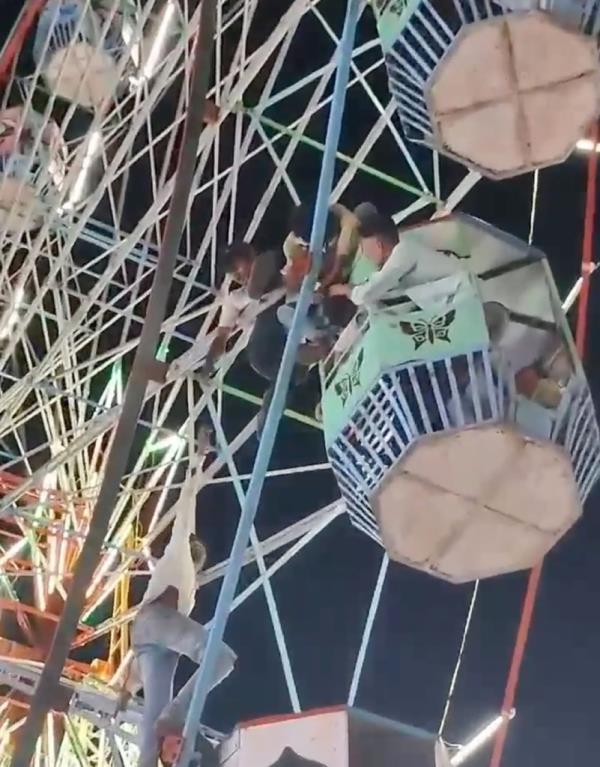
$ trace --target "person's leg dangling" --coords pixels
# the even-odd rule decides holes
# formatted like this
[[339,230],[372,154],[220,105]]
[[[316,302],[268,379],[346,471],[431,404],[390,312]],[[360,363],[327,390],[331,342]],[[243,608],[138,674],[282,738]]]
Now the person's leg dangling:
[[140,730],[140,752],[139,767],[157,767],[160,751],[160,741],[155,729],[156,723],[163,711],[171,702],[173,695],[173,681],[179,657],[177,653],[157,645],[148,645],[138,648],[136,652],[144,693],[144,703],[142,719]]

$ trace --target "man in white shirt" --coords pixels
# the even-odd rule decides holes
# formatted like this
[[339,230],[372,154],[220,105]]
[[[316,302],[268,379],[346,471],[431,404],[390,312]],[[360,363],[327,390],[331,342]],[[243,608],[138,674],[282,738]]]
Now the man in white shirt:
[[456,273],[457,267],[451,259],[422,243],[410,230],[399,235],[397,227],[390,218],[381,215],[372,217],[361,226],[361,246],[364,254],[378,269],[363,283],[354,287],[344,284],[331,286],[329,296],[347,296],[358,306],[374,306],[383,299],[396,296],[403,291],[410,297],[410,288],[427,284]]
[[[196,675],[191,678],[173,700],[173,682],[179,658],[184,655],[200,665],[208,637],[208,631],[189,617],[195,602],[195,595],[206,558],[206,549],[193,532],[195,525],[196,498],[201,478],[201,467],[195,474],[186,480],[176,505],[176,515],[170,539],[152,574],[139,610],[132,627],[132,645],[144,694],[144,708],[140,734],[140,754],[139,767],[157,767],[162,741],[167,736],[181,734],[193,692]],[[236,654],[223,642],[213,675],[213,688],[231,673],[236,661]],[[210,443],[208,430],[203,430],[200,437],[203,457],[208,452]]]
[[[235,330],[241,327],[252,327],[246,350],[249,362],[254,371],[270,384],[263,397],[263,403],[258,419],[258,430],[260,434],[272,396],[287,337],[287,331],[278,319],[277,312],[284,302],[281,268],[283,264],[281,253],[276,251],[267,251],[260,253],[249,243],[237,242],[230,246],[227,256],[226,270],[241,287],[227,292],[223,299],[217,332],[199,374],[205,381],[213,374],[216,362],[225,352],[227,341]],[[307,343],[299,352],[293,383],[301,383],[315,355],[311,346]],[[256,315],[257,306],[270,294],[281,287],[281,298]]]
[[[278,348],[273,348],[273,342],[278,347],[285,342],[285,333],[278,333],[276,311],[271,306],[256,316],[254,311],[262,300],[272,291],[282,287],[281,269],[282,261],[280,254],[271,250],[260,253],[248,242],[234,242],[227,251],[225,268],[226,272],[240,287],[236,289],[229,289],[224,296],[216,335],[212,342],[206,359],[200,372],[201,376],[207,378],[213,375],[215,364],[225,351],[228,339],[236,329],[249,326],[253,328],[251,337],[248,344],[248,354],[251,365],[261,376],[270,379],[273,367],[277,369],[279,365]],[[265,354],[265,340],[267,336],[270,342],[269,349]]]

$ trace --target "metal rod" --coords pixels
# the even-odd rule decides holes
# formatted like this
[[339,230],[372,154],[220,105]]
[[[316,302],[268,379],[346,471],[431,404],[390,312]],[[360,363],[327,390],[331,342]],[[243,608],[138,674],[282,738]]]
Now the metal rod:
[[[298,714],[301,710],[299,698],[283,630],[275,598],[270,580],[266,574],[266,566],[261,545],[256,532],[255,525],[251,530],[250,539],[256,562],[262,582],[264,592],[274,631],[276,641],[282,663],[282,667],[293,711]],[[245,496],[240,476],[237,470],[235,460],[228,446],[227,441],[216,410],[210,396],[207,400],[208,409],[215,428],[217,443],[225,459],[230,472],[240,509],[244,506]]]
[[182,144],[169,213],[142,333],[125,394],[124,402],[89,531],[79,557],[64,610],[34,696],[11,763],[13,767],[28,767],[34,755],[37,742],[59,681],[85,601],[86,592],[98,564],[101,549],[130,452],[158,344],[161,327],[166,311],[179,245],[183,231],[194,175],[198,148],[203,125],[203,116],[214,41],[216,10],[216,0],[203,0],[194,57],[190,96]]
[[[426,199],[433,204],[442,203],[439,199],[430,193],[403,181],[368,164],[361,162],[356,162],[353,157],[337,151],[336,158],[347,165],[355,165],[357,169],[362,171],[390,185],[408,192],[422,199]],[[297,138],[299,142],[320,152],[325,152],[325,145],[318,141],[307,136],[296,129],[292,129],[261,114],[248,107],[243,110],[263,125],[291,137]]]
[[[238,399],[260,406],[263,398],[227,384],[223,384],[218,387],[222,392]],[[323,427],[322,423],[307,415],[294,410],[286,409],[282,415],[300,423],[313,427],[322,431]]]
[[337,149],[340,133],[354,40],[361,0],[348,0],[342,40],[337,52],[338,66],[316,201],[316,209],[311,236],[310,249],[312,256],[312,268],[302,285],[275,386],[274,393],[258,448],[253,472],[233,544],[230,563],[221,588],[205,653],[199,672],[185,725],[182,747],[178,763],[179,767],[188,767],[192,756],[195,738],[210,688],[213,668],[217,659],[250,536],[275,440],[277,429],[282,415],[299,344],[303,333],[304,320],[308,310],[321,266],[329,199],[333,183]]
[[370,640],[375,619],[378,609],[389,564],[389,558],[386,553],[383,556],[368,612],[358,654],[353,673],[348,699],[348,705],[353,706],[355,702],[359,684],[361,679],[365,659]]
[[15,60],[20,54],[26,38],[45,4],[46,0],[29,0],[29,2],[24,4],[16,23],[9,38],[0,52],[0,85],[5,86],[10,76],[10,72],[13,67]]

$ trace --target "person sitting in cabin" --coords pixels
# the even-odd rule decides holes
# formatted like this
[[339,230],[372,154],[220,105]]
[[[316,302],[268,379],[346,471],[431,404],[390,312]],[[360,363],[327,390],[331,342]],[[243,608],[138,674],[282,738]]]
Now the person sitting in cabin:
[[[359,228],[378,215],[375,205],[369,202],[358,205],[352,212],[340,203],[330,207],[326,224],[324,258],[317,289],[305,323],[305,336],[309,341],[326,343],[327,338],[337,334],[350,320],[356,310],[344,296],[327,296],[328,289],[335,281],[343,281],[355,285],[367,279],[374,269],[361,252]],[[311,261],[309,252],[311,231],[314,218],[314,207],[301,205],[294,210],[291,222],[291,231],[282,246],[287,263],[283,273],[287,291],[286,303],[278,309],[278,316],[283,325],[290,328],[299,291],[302,281],[310,269]]]
[[[237,329],[250,328],[250,336],[247,347],[248,360],[254,371],[269,383],[258,418],[257,430],[260,435],[272,396],[286,341],[287,335],[277,316],[277,311],[283,302],[282,258],[279,252],[272,250],[259,253],[250,243],[238,241],[230,246],[227,254],[226,271],[240,287],[228,290],[223,300],[217,331],[199,373],[202,380],[207,383],[214,373],[216,363],[225,352],[228,340]],[[293,383],[300,383],[305,379],[308,367],[318,360],[321,353],[317,347],[308,343],[299,348],[296,368],[293,378]],[[282,297],[256,314],[260,304],[265,303],[270,294],[280,288]]]
[[[314,206],[301,205],[294,209],[291,219],[291,230],[283,244],[283,250],[286,261],[282,274],[286,289],[286,301],[277,311],[279,321],[288,331],[291,326],[301,285],[311,267],[311,257],[309,252],[311,232],[314,216]],[[321,283],[330,284],[333,277],[333,271],[338,271],[341,263],[348,257],[345,252],[350,251],[351,245],[350,241],[356,231],[356,225],[351,213],[342,206],[333,206],[327,216],[322,268],[319,276]],[[314,294],[303,327],[303,337],[308,343],[321,344],[325,343],[330,331],[329,322],[324,312],[321,290],[317,290]],[[338,251],[337,242],[341,243]],[[344,233],[341,237],[342,225]]]
[[396,226],[392,219],[380,214],[371,217],[360,227],[361,249],[366,256],[378,269],[361,284],[354,286],[344,283],[334,284],[329,289],[329,296],[345,296],[358,306],[374,306],[391,294],[433,282],[456,273],[456,265],[444,255],[422,243],[408,231],[400,235]]
[[[361,282],[372,270],[367,260],[362,257],[360,242],[360,228],[378,216],[377,208],[371,203],[365,202],[358,205],[353,212],[340,204],[335,204],[330,207],[326,224],[324,258],[320,278],[320,289],[325,294],[330,285],[340,282]],[[303,278],[309,271],[311,262],[309,253],[310,239],[314,215],[314,206],[300,205],[293,212],[291,219],[291,230],[283,244],[283,250],[286,260],[286,268],[283,273],[290,273],[290,277],[286,281],[289,290],[299,290]],[[353,279],[355,271],[360,273]]]
[[[319,281],[324,290],[337,281],[341,281],[348,275],[359,244],[359,218],[342,204],[334,204],[329,209],[326,226],[324,260]],[[296,288],[299,289],[302,279],[310,268],[309,244],[315,212],[314,205],[302,204],[294,209],[291,219],[291,230],[283,244],[283,251],[286,258],[286,270],[293,273],[297,280]],[[291,290],[294,284],[289,279],[288,285]]]
[[[208,630],[189,617],[194,605],[196,592],[207,555],[206,548],[194,533],[196,501],[201,469],[193,476],[188,477],[177,502],[175,519],[169,541],[152,574],[132,628],[131,637],[137,673],[144,692],[144,703],[140,737],[140,752],[139,767],[157,767],[164,740],[168,737],[181,735],[195,685],[196,673],[173,699],[173,685],[176,668],[182,655],[200,665],[208,638]],[[212,688],[223,681],[233,670],[237,659],[235,653],[223,642],[213,671]],[[199,454],[204,458],[210,451],[210,431],[203,426],[199,438]]]

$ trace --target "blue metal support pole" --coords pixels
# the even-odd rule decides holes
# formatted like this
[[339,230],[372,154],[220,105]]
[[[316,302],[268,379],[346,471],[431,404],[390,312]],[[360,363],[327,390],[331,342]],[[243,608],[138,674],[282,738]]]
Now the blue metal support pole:
[[179,767],[189,767],[191,757],[212,679],[212,670],[217,659],[235,592],[273,449],[279,422],[282,416],[306,316],[310,305],[321,266],[329,203],[334,176],[336,155],[340,134],[356,28],[363,0],[348,0],[343,32],[338,51],[338,64],[317,195],[310,247],[313,261],[311,270],[302,284],[276,382],[272,401],[266,417],[264,429],[259,443],[253,471],[230,555],[230,563],[222,584],[207,645],[196,683],[184,729],[182,748],[178,762]]
[[[271,583],[266,571],[267,570],[254,524],[250,536],[250,541],[255,553],[257,568],[260,576],[263,580],[263,588],[274,631],[276,642],[282,663],[282,667],[291,703],[294,713],[299,713],[301,709],[298,693],[294,678],[286,642]],[[207,399],[207,407],[215,428],[217,449],[228,466],[239,505],[242,510],[245,502],[245,494],[232,452],[229,447],[214,404],[210,395]]]

